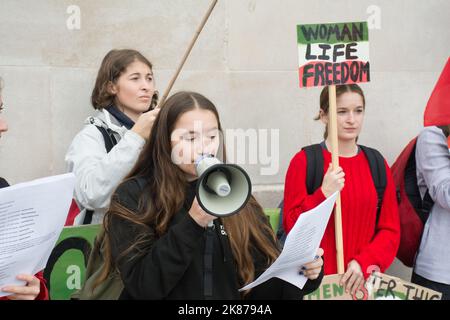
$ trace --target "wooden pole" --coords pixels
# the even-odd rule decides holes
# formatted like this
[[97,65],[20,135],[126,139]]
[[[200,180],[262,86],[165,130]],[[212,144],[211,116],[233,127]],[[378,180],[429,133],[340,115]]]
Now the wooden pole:
[[[336,85],[329,85],[329,133],[331,141],[332,164],[334,169],[339,166],[339,157],[337,123],[336,91]],[[336,201],[335,216],[335,238],[336,242],[337,264],[338,274],[345,274],[343,255],[344,257],[343,246],[342,224],[341,203],[340,195],[339,193]]]
[[165,91],[161,99],[157,108],[162,107],[166,100],[174,84],[190,53],[201,32],[212,12],[214,8],[218,1],[219,0],[213,0],[207,12],[203,18],[200,24],[184,55],[179,65],[178,66],[174,75],[170,81],[168,86]]

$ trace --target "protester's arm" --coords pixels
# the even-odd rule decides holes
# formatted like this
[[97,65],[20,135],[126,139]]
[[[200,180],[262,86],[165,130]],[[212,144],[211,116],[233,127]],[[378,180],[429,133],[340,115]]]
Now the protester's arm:
[[[281,279],[274,277],[250,290],[244,297],[245,299],[252,300],[277,300],[281,299],[286,300],[299,300],[303,299],[303,296],[308,294],[314,291],[319,288],[324,276],[323,265],[320,269],[320,272],[315,279],[308,279],[305,284],[303,288],[301,289],[294,285]],[[257,276],[261,275],[258,272]]]
[[74,139],[67,153],[65,158],[69,171],[73,171],[76,177],[75,194],[76,200],[84,207],[90,210],[103,209],[109,206],[111,195],[120,182],[133,167],[144,144],[145,140],[136,133],[131,131],[127,131],[122,139],[107,153],[105,147],[104,139],[100,131],[93,125],[87,125]]
[[422,174],[428,189],[430,195],[434,202],[439,204],[442,207],[450,211],[450,156],[446,138],[440,129],[433,128],[422,131],[418,138],[416,148],[416,162],[417,170]]

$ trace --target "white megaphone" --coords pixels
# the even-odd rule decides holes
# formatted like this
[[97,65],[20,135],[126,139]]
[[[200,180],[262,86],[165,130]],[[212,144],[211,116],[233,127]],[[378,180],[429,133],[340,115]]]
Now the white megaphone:
[[238,212],[246,205],[251,195],[251,182],[247,173],[239,166],[232,164],[224,164],[219,160],[211,155],[204,155],[196,161],[196,166],[197,176],[199,177],[196,188],[196,193],[198,202],[202,209],[209,214],[219,217],[229,216]]

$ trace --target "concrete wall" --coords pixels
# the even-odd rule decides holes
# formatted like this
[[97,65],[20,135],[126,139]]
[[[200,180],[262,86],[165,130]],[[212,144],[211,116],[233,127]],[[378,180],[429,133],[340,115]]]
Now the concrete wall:
[[[302,90],[298,88],[296,30],[296,24],[371,20],[370,41],[371,83],[362,85],[367,97],[367,110],[364,130],[359,142],[378,148],[391,163],[402,148],[421,128],[423,108],[450,52],[450,24],[448,18],[450,2],[446,0],[377,0],[321,0],[317,1],[295,0],[220,0],[174,87],[174,91],[185,89],[199,91],[212,99],[219,108],[224,128],[279,130],[279,154],[273,154],[274,160],[279,160],[279,168],[275,175],[261,175],[261,164],[245,165],[250,174],[259,198],[264,206],[276,206],[282,195],[284,176],[290,160],[300,147],[321,140],[323,126],[312,120],[318,111],[319,89]],[[163,91],[210,2],[205,0],[134,0],[130,1],[108,0],[1,0],[0,5],[0,74],[5,80],[4,98],[7,108],[4,114],[10,123],[10,132],[0,145],[0,173],[13,183],[65,172],[64,155],[71,140],[91,111],[89,99],[98,67],[104,55],[112,48],[137,48],[153,61],[158,89]],[[79,6],[81,22],[80,28],[72,30],[66,25],[76,16],[66,10],[72,5]],[[407,276],[403,268],[394,266],[392,273]]]

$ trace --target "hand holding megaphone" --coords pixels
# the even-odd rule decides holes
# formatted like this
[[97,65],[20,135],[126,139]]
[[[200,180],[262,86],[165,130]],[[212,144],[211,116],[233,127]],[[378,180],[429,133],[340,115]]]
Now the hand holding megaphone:
[[204,211],[200,206],[196,197],[194,200],[191,207],[189,211],[189,215],[193,218],[196,223],[202,227],[207,227],[207,226],[212,224],[213,220],[217,219],[217,217],[209,214]]
[[219,217],[225,217],[239,212],[247,203],[251,195],[251,182],[247,173],[240,167],[233,164],[224,164],[219,160],[211,155],[204,155],[196,160],[196,168],[198,179],[196,190],[196,195],[199,205],[207,213]]

